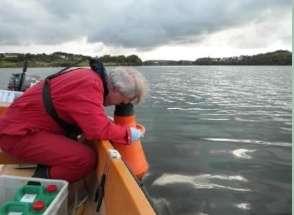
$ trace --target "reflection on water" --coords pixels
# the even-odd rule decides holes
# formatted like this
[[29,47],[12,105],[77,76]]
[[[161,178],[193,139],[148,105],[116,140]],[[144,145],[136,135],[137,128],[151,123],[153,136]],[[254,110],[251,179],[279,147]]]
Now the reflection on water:
[[242,139],[237,139],[219,138],[202,138],[205,140],[219,142],[227,142],[238,143],[255,144],[266,145],[275,146],[288,147],[292,147],[292,145],[291,143],[281,142],[271,142],[258,140]]
[[240,158],[246,159],[250,159],[253,157],[247,153],[251,153],[256,151],[257,150],[252,150],[244,149],[240,148],[242,149],[237,149],[232,151],[232,154],[237,157]]
[[[250,191],[250,189],[235,187],[223,185],[220,183],[223,181],[236,181],[245,182],[249,181],[245,178],[239,175],[234,176],[218,175],[213,175],[207,174],[201,175],[189,176],[173,174],[163,174],[163,175],[155,180],[152,185],[163,185],[174,184],[179,183],[179,187],[181,183],[184,183],[192,185],[194,189],[220,189],[244,192]],[[219,183],[215,183],[218,179]]]
[[253,150],[242,148],[236,148],[238,149],[230,150],[223,150],[225,149],[219,150],[215,150],[213,149],[209,151],[209,154],[214,155],[212,156],[218,155],[222,155],[227,154],[227,155],[231,154],[237,158],[242,159],[252,159],[252,158],[251,154],[257,150]]
[[249,210],[250,208],[250,204],[248,203],[240,203],[235,206],[237,207],[244,210]]

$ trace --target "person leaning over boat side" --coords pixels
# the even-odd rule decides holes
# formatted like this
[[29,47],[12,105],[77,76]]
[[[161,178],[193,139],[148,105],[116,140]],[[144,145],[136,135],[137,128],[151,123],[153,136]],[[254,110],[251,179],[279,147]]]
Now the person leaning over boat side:
[[[96,153],[87,145],[78,143],[77,141],[66,137],[63,129],[46,111],[42,98],[42,92],[44,85],[44,81],[40,81],[39,83],[30,88],[21,96],[14,101],[7,110],[6,114],[0,118],[0,148],[7,153],[21,161],[26,162],[44,165],[42,177],[57,179],[62,179],[72,182],[76,181],[89,174],[96,167]],[[51,98],[57,113],[63,120],[80,128],[85,138],[89,140],[101,139],[107,139],[114,142],[124,144],[130,144],[134,141],[140,139],[142,135],[140,131],[136,129],[114,124],[107,116],[104,106],[132,103],[138,104],[143,98],[146,88],[146,82],[143,76],[132,68],[125,67],[125,69],[119,68],[108,73],[105,80],[90,68],[84,68],[70,69],[64,73],[50,80]]]

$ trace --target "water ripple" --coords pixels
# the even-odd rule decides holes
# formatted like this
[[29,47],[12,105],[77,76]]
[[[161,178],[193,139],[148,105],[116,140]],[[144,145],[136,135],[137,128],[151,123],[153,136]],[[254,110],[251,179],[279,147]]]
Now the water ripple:
[[186,183],[192,185],[196,189],[223,189],[236,191],[241,192],[246,192],[251,191],[251,190],[247,188],[237,187],[228,186],[220,184],[212,181],[216,180],[227,181],[232,181],[247,182],[248,180],[242,176],[238,175],[229,176],[227,175],[216,175],[206,174],[190,176],[185,175],[171,174],[163,174],[163,175],[155,180],[152,185],[162,186],[164,185],[180,183]]
[[224,118],[200,118],[200,120],[211,121],[228,121],[232,119]]
[[240,203],[235,205],[237,208],[245,210],[250,210],[251,208],[250,203],[244,202],[245,203]]
[[269,142],[260,140],[242,139],[238,139],[220,138],[203,138],[203,140],[213,141],[218,142],[224,142],[241,143],[246,143],[251,144],[264,145],[275,146],[288,147],[292,147],[292,145],[291,143],[283,142]]
[[257,150],[252,150],[240,148],[240,149],[233,150],[232,153],[233,155],[239,158],[247,159],[251,159],[252,157],[246,153],[251,153],[256,151]]
[[206,109],[202,108],[190,108],[176,107],[168,107],[167,110],[176,110],[189,111],[194,110],[201,111],[206,110],[204,111],[209,110],[218,110],[216,109],[208,109],[204,108]]

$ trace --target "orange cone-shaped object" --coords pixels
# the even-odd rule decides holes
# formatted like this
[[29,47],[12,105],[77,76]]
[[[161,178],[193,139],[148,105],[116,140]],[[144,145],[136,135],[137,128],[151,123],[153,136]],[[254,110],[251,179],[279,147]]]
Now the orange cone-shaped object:
[[[140,140],[139,140],[137,141],[136,141],[130,145],[124,145],[120,144],[112,143],[113,147],[119,151],[121,155],[123,160],[126,164],[132,173],[132,174],[136,176],[140,179],[142,179],[142,178],[148,170],[149,166],[148,162],[146,160],[145,154]],[[114,121],[116,124],[123,125],[127,125],[131,127],[135,127],[143,131],[144,133],[145,129],[142,125],[136,123],[136,118],[134,114],[133,104],[123,104],[121,105],[117,105],[115,108],[114,117]]]

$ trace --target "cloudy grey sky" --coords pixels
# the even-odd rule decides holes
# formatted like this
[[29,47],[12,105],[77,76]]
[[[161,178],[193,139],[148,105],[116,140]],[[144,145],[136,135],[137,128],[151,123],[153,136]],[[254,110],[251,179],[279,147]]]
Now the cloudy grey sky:
[[292,50],[292,0],[236,0],[232,1],[214,0],[96,0],[0,0],[0,52],[51,53],[55,51],[61,51],[96,56],[107,54],[116,55],[122,54],[126,55],[136,54],[144,60],[153,59],[182,59],[193,60],[197,58],[209,56],[213,57],[232,56],[247,54],[253,54],[281,49]]

